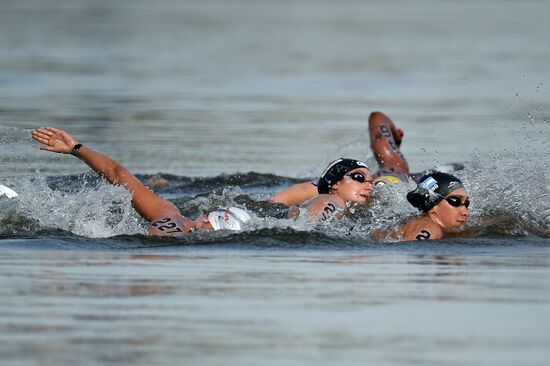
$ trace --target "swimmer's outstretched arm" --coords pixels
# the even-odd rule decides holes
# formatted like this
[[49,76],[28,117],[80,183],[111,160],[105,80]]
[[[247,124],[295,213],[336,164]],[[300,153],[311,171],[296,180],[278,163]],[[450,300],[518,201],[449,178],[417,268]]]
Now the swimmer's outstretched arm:
[[407,162],[400,150],[402,139],[404,134],[402,130],[397,128],[392,120],[382,112],[372,112],[369,117],[369,132],[372,150],[383,175],[386,171],[400,173],[409,175],[409,167]]
[[[74,155],[90,166],[90,168],[103,177],[112,184],[124,186],[132,195],[132,203],[137,212],[145,219],[152,222],[161,217],[180,214],[178,209],[174,205],[168,201],[155,194],[146,187],[125,168],[114,160],[82,145]],[[43,127],[32,131],[32,138],[36,141],[44,145],[39,148],[42,150],[65,154],[72,154],[74,147],[80,143],[66,132],[52,127]]]
[[306,182],[302,183],[295,184],[288,188],[280,192],[274,196],[270,198],[270,202],[280,203],[289,206],[299,205],[317,195],[318,193],[317,187],[311,182]]

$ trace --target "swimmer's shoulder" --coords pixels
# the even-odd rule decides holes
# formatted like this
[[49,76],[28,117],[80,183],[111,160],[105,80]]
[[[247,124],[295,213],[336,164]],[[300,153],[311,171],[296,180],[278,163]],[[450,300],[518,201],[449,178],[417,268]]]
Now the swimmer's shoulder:
[[345,204],[344,200],[336,195],[332,194],[319,194],[313,198],[303,204],[302,207],[306,209],[307,214],[310,221],[326,221],[336,217],[336,218],[340,217],[343,211]]
[[186,217],[182,215],[178,214],[169,214],[165,215],[162,215],[155,219],[151,221],[148,227],[148,234],[154,236],[179,236],[189,232],[194,229],[194,222]]
[[317,186],[316,182],[311,181],[309,182],[297,183],[286,189],[278,193],[274,196],[269,199],[270,202],[284,204],[288,206],[299,205],[318,194]]
[[404,226],[400,228],[399,233],[403,240],[407,241],[420,240],[430,240],[439,239],[443,238],[444,234],[441,227],[425,216],[421,215],[422,216],[415,217],[409,220]]

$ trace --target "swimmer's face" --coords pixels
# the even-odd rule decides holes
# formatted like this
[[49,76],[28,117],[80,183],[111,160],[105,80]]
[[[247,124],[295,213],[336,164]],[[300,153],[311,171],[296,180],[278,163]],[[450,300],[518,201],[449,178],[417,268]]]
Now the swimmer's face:
[[336,194],[346,201],[354,202],[360,204],[364,204],[368,201],[373,190],[373,178],[370,172],[365,168],[357,168],[347,173],[344,178],[335,184],[332,188],[331,192]]
[[213,230],[213,228],[208,218],[208,214],[204,214],[193,221],[195,229],[200,230]]
[[[469,209],[464,204],[469,197],[465,188],[460,188],[451,192],[447,195],[447,199],[441,201],[429,211],[437,216],[436,217],[438,221],[444,229],[452,229],[463,225],[467,220],[469,216]],[[457,208],[447,201],[449,199],[453,201],[455,205],[460,204]]]

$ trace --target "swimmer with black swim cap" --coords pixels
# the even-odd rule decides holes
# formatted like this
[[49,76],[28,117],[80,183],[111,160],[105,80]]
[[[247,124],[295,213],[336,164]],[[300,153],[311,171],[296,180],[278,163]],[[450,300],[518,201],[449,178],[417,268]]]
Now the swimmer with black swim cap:
[[[380,112],[372,112],[369,117],[369,132],[371,144],[371,148],[379,166],[378,172],[371,175],[375,178],[374,184],[396,184],[410,181],[410,177],[408,164],[401,152],[400,148],[404,132],[395,126],[394,122],[387,116]],[[284,204],[289,206],[302,204],[319,194],[317,182],[305,182],[296,184],[280,192],[271,198],[270,201]]]
[[[408,241],[415,240],[440,239],[453,232],[460,227],[465,224],[469,216],[469,199],[468,194],[462,182],[456,177],[447,173],[437,172],[433,172],[421,177],[416,188],[407,194],[407,200],[422,213],[418,216],[410,219],[401,227],[391,232],[390,236],[395,239]],[[376,236],[380,236],[379,232]]]
[[93,170],[112,184],[122,186],[132,194],[132,206],[143,218],[149,222],[148,234],[158,236],[178,236],[196,230],[241,230],[243,225],[251,220],[250,216],[244,211],[238,208],[232,207],[221,208],[210,213],[205,214],[194,220],[183,216],[175,205],[151,191],[125,168],[114,160],[81,144],[65,131],[50,127],[45,127],[32,130],[32,138],[43,145],[40,149],[57,153],[70,154],[75,156],[84,162]]
[[309,221],[325,221],[334,217],[338,218],[350,204],[364,204],[368,201],[373,190],[373,179],[366,163],[353,159],[340,158],[330,163],[321,176],[317,184],[317,190],[318,194],[301,206],[306,209],[307,217]]

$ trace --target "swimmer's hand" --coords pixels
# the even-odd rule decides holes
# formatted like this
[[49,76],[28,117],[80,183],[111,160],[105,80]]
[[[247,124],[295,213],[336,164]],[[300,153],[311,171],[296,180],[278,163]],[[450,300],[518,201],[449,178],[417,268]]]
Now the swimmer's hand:
[[402,129],[398,128],[396,128],[396,130],[392,132],[395,142],[398,148],[400,148],[404,135],[404,131]]
[[51,127],[42,127],[32,131],[32,138],[36,141],[44,145],[39,148],[42,150],[66,154],[70,154],[72,150],[75,145],[80,143],[70,135],[64,131]]

